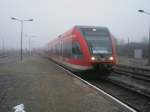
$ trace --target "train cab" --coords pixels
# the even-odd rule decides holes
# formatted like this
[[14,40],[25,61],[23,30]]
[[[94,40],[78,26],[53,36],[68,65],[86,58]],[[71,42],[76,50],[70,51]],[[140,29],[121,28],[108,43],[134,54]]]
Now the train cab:
[[72,29],[65,33],[61,35],[53,41],[49,43],[48,47],[49,51],[49,57],[68,68],[73,71],[84,71],[94,69],[106,69],[110,70],[111,67],[115,64],[116,64],[116,58],[115,45],[114,40],[109,31],[108,28],[104,27],[88,26],[76,26],[72,28]]

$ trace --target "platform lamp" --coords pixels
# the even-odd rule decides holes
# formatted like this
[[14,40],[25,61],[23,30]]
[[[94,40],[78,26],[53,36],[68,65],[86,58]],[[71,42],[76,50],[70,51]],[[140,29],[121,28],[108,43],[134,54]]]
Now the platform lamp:
[[[150,25],[149,25],[149,42],[148,42],[148,65],[150,66]],[[138,10],[138,12],[140,12],[140,13],[144,13],[144,14],[150,15],[150,13],[146,11],[143,10]],[[150,23],[149,23],[150,24]]]
[[21,24],[21,42],[20,55],[21,62],[23,60],[23,56],[22,53],[23,55],[22,50],[23,37],[23,26],[24,22],[31,21],[33,21],[33,19],[24,20],[13,17],[10,18],[13,20],[15,20],[20,22]]
[[29,38],[29,54],[31,57],[31,38],[36,38],[38,36],[32,35],[26,35],[28,34],[24,35]]

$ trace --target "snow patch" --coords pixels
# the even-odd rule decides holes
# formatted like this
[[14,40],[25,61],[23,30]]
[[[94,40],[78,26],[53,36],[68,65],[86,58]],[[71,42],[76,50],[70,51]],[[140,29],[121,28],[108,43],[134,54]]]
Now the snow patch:
[[20,104],[20,105],[15,106],[12,108],[16,111],[13,112],[26,112],[24,109],[24,104]]

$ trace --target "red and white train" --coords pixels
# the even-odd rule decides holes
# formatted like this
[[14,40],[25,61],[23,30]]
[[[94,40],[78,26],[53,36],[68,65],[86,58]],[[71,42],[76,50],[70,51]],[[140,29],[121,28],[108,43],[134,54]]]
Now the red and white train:
[[48,43],[48,54],[49,58],[50,58],[58,63],[63,65],[69,69],[73,71],[84,71],[94,69],[105,69],[109,70],[113,67],[112,66],[116,64],[116,52],[114,39],[109,31],[106,27],[86,26],[74,26],[72,29],[65,33],[59,36],[54,40]]

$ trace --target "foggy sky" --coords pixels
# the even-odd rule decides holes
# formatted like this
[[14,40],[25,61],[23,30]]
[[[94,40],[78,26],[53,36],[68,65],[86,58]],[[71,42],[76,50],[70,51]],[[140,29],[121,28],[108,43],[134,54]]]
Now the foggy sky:
[[103,26],[107,26],[113,35],[118,38],[123,39],[127,41],[128,36],[131,41],[138,41],[144,36],[148,36],[148,29],[150,21],[150,16],[137,12],[138,9],[142,9],[150,12],[150,6],[149,8],[150,0],[0,0],[0,48],[1,50],[2,37],[5,42],[5,47],[10,48],[20,48],[20,23],[16,21],[10,19],[10,17],[16,17],[22,19],[28,19],[32,18],[35,20],[32,22],[24,22],[24,34],[23,40],[24,48],[28,48],[28,39],[25,35],[35,35],[36,37],[31,39],[32,41],[32,47],[42,46],[59,35],[71,28],[75,25],[90,25]]

